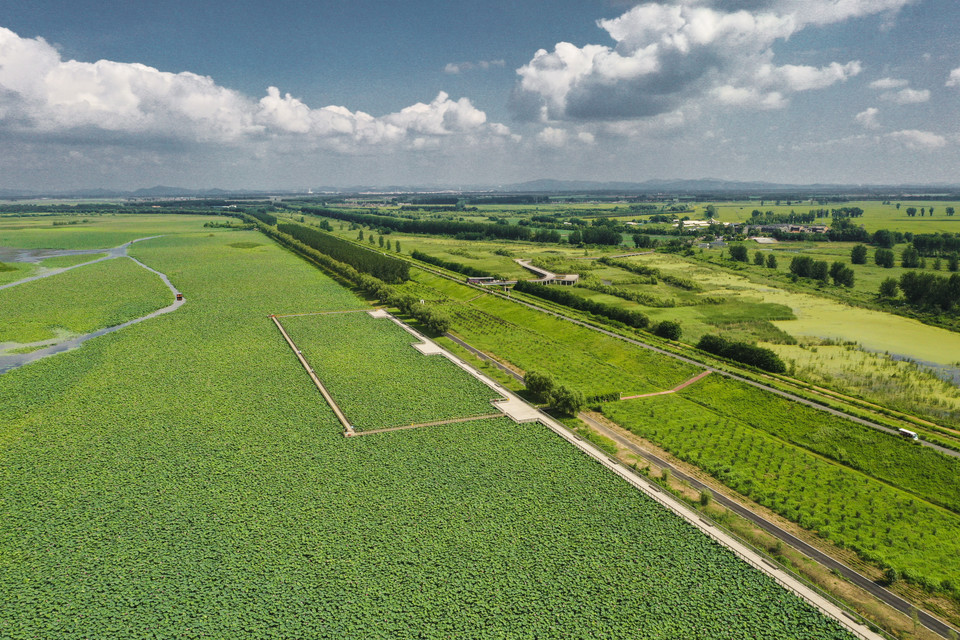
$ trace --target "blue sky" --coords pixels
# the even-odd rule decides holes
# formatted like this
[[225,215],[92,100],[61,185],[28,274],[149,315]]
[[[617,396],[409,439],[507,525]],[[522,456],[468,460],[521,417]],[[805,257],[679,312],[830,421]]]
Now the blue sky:
[[785,182],[958,182],[960,159],[960,4],[952,0],[682,0],[640,3],[597,0],[464,3],[435,1],[205,2],[0,2],[0,146],[0,188],[144,187],[162,183],[188,187],[269,188],[394,184],[447,185],[503,184],[542,177],[601,180],[708,177]]

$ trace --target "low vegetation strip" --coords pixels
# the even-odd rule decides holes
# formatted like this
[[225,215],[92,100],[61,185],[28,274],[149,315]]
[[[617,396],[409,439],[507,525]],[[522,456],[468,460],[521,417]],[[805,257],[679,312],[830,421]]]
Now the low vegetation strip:
[[[916,584],[958,597],[954,559],[960,551],[960,516],[893,487],[784,441],[741,420],[709,410],[677,394],[654,397],[642,402],[616,402],[603,405],[603,413],[622,427],[663,447],[679,458],[700,467],[731,488],[795,522],[859,554],[864,559],[889,568]],[[712,377],[703,384],[716,383],[717,377]]]
[[616,256],[610,256],[608,257],[602,257],[597,260],[599,263],[625,270],[638,275],[650,276],[656,280],[660,280],[669,285],[690,291],[700,291],[702,287],[692,280],[674,275],[663,273],[660,269],[643,264],[638,262],[620,259]]
[[362,431],[480,415],[491,414],[491,401],[500,397],[484,384],[466,374],[445,358],[425,356],[412,347],[413,339],[393,322],[363,314],[284,317],[284,327],[357,431]]
[[593,301],[576,295],[557,286],[552,287],[522,280],[516,283],[514,290],[575,309],[604,317],[635,328],[646,328],[649,324],[649,319],[644,313]]
[[411,254],[411,257],[417,260],[471,277],[497,277],[494,273],[459,263],[442,259],[437,257],[426,254],[418,250],[414,250]]
[[715,377],[694,388],[682,392],[684,397],[721,416],[737,419],[783,440],[800,446],[889,483],[960,514],[960,458],[944,455],[930,448],[918,446],[911,441],[772,395],[734,380]]
[[707,334],[701,337],[696,346],[700,350],[750,366],[774,373],[786,373],[786,367],[784,363],[772,350],[749,343],[729,340],[721,336]]
[[[447,235],[476,240],[484,238],[494,238],[514,240],[532,240],[536,234],[527,226],[474,222],[464,222],[446,219],[416,219],[412,217],[405,218],[372,214],[340,209],[329,209],[304,207],[302,212],[314,215],[342,220],[375,228],[390,229],[397,232],[438,235]],[[559,235],[555,240],[551,235],[548,241],[557,242]]]
[[471,344],[482,350],[494,353],[522,370],[550,370],[559,385],[580,390],[588,397],[619,396],[623,393],[650,392],[672,387],[695,374],[697,370],[691,366],[657,356],[649,352],[493,296],[485,296],[468,304],[451,304],[448,308],[453,330]]

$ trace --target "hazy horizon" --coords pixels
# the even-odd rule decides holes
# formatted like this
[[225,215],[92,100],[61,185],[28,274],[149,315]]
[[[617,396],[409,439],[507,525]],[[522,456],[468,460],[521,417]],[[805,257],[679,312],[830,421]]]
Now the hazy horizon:
[[955,182],[960,160],[960,59],[952,26],[960,16],[960,5],[949,0],[692,0],[634,3],[611,0],[469,4],[376,2],[302,4],[285,0],[268,7],[252,2],[148,5],[83,0],[68,7],[41,0],[31,6],[7,6],[0,21],[0,138],[7,153],[0,156],[0,188],[45,191],[102,188],[128,191],[163,184],[188,189],[292,190],[327,185],[499,185],[542,179],[635,182],[704,178],[794,184],[931,184]]

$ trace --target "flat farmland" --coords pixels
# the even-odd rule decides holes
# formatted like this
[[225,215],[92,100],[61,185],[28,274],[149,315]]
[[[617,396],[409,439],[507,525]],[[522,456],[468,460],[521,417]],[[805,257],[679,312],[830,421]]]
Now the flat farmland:
[[637,638],[850,638],[846,631],[541,427],[497,419],[347,439],[314,388],[307,384],[267,314],[364,308],[363,302],[309,265],[271,244],[237,247],[236,232],[194,230],[145,242],[130,252],[150,266],[172,276],[191,302],[177,311],[88,342],[83,348],[36,362],[0,377],[0,637],[177,637],[441,638],[446,637]]
[[[830,459],[784,437],[775,421],[784,422],[818,443],[821,451],[831,438],[839,442],[852,436],[840,433],[830,433],[828,426],[809,425],[771,413],[769,423],[754,414],[768,408],[766,403],[751,408],[741,403],[712,407],[713,398],[704,395],[706,402],[695,402],[695,386],[679,394],[604,404],[603,412],[626,429],[661,446],[683,460],[696,464],[726,485],[798,524],[858,553],[862,558],[883,566],[891,566],[914,582],[950,591],[960,578],[954,559],[960,551],[960,515]],[[919,466],[906,470],[914,475],[914,482],[926,482]],[[848,456],[862,455],[853,444],[841,453]],[[941,488],[952,492],[956,484],[950,479]],[[891,440],[890,447],[895,448],[894,436],[881,436]],[[888,470],[895,474],[899,467],[893,466]]]
[[[21,217],[7,214],[0,216],[0,247],[14,247],[26,249],[89,249],[112,248],[136,239],[155,235],[188,232],[201,229],[206,222],[228,222],[232,219],[217,216],[141,214],[130,215],[108,214],[92,214],[87,216],[67,215],[48,215],[36,217]],[[85,219],[87,223],[77,223]],[[4,211],[0,206],[0,215]]]
[[69,336],[87,333],[102,328],[117,325],[170,304],[173,300],[173,295],[160,278],[126,258],[122,257],[93,264],[0,290],[0,307],[4,321],[0,328],[0,343],[27,343],[50,340],[62,335]]
[[280,321],[354,427],[360,431],[487,415],[499,412],[490,402],[500,397],[493,390],[442,356],[422,354],[412,347],[417,339],[387,318],[373,318],[367,312],[283,317]]

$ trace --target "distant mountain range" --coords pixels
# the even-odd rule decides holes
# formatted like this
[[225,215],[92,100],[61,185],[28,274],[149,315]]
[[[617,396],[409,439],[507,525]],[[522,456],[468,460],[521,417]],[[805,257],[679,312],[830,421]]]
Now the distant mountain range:
[[814,193],[819,192],[848,192],[901,191],[905,189],[936,190],[956,191],[960,185],[931,184],[923,185],[865,185],[843,184],[794,184],[753,181],[732,181],[707,178],[700,179],[663,179],[640,182],[619,182],[571,181],[544,179],[502,186],[500,190],[514,192],[546,193],[575,192],[677,193],[718,193],[727,192],[750,193],[790,192]]
[[321,186],[310,189],[253,190],[195,189],[166,186],[157,186],[129,191],[97,188],[48,191],[0,188],[0,199],[48,198],[81,198],[98,199],[121,198],[172,198],[176,197],[199,198],[250,197],[274,195],[285,196],[374,193],[383,194],[412,193],[528,193],[552,194],[567,193],[590,194],[774,194],[778,193],[805,194],[849,193],[854,194],[960,194],[960,185],[956,184],[803,184],[791,184],[756,181],[733,181],[704,178],[700,179],[659,179],[640,182],[567,180],[543,179],[503,185],[430,185],[407,185],[375,186],[357,185],[346,187]]

